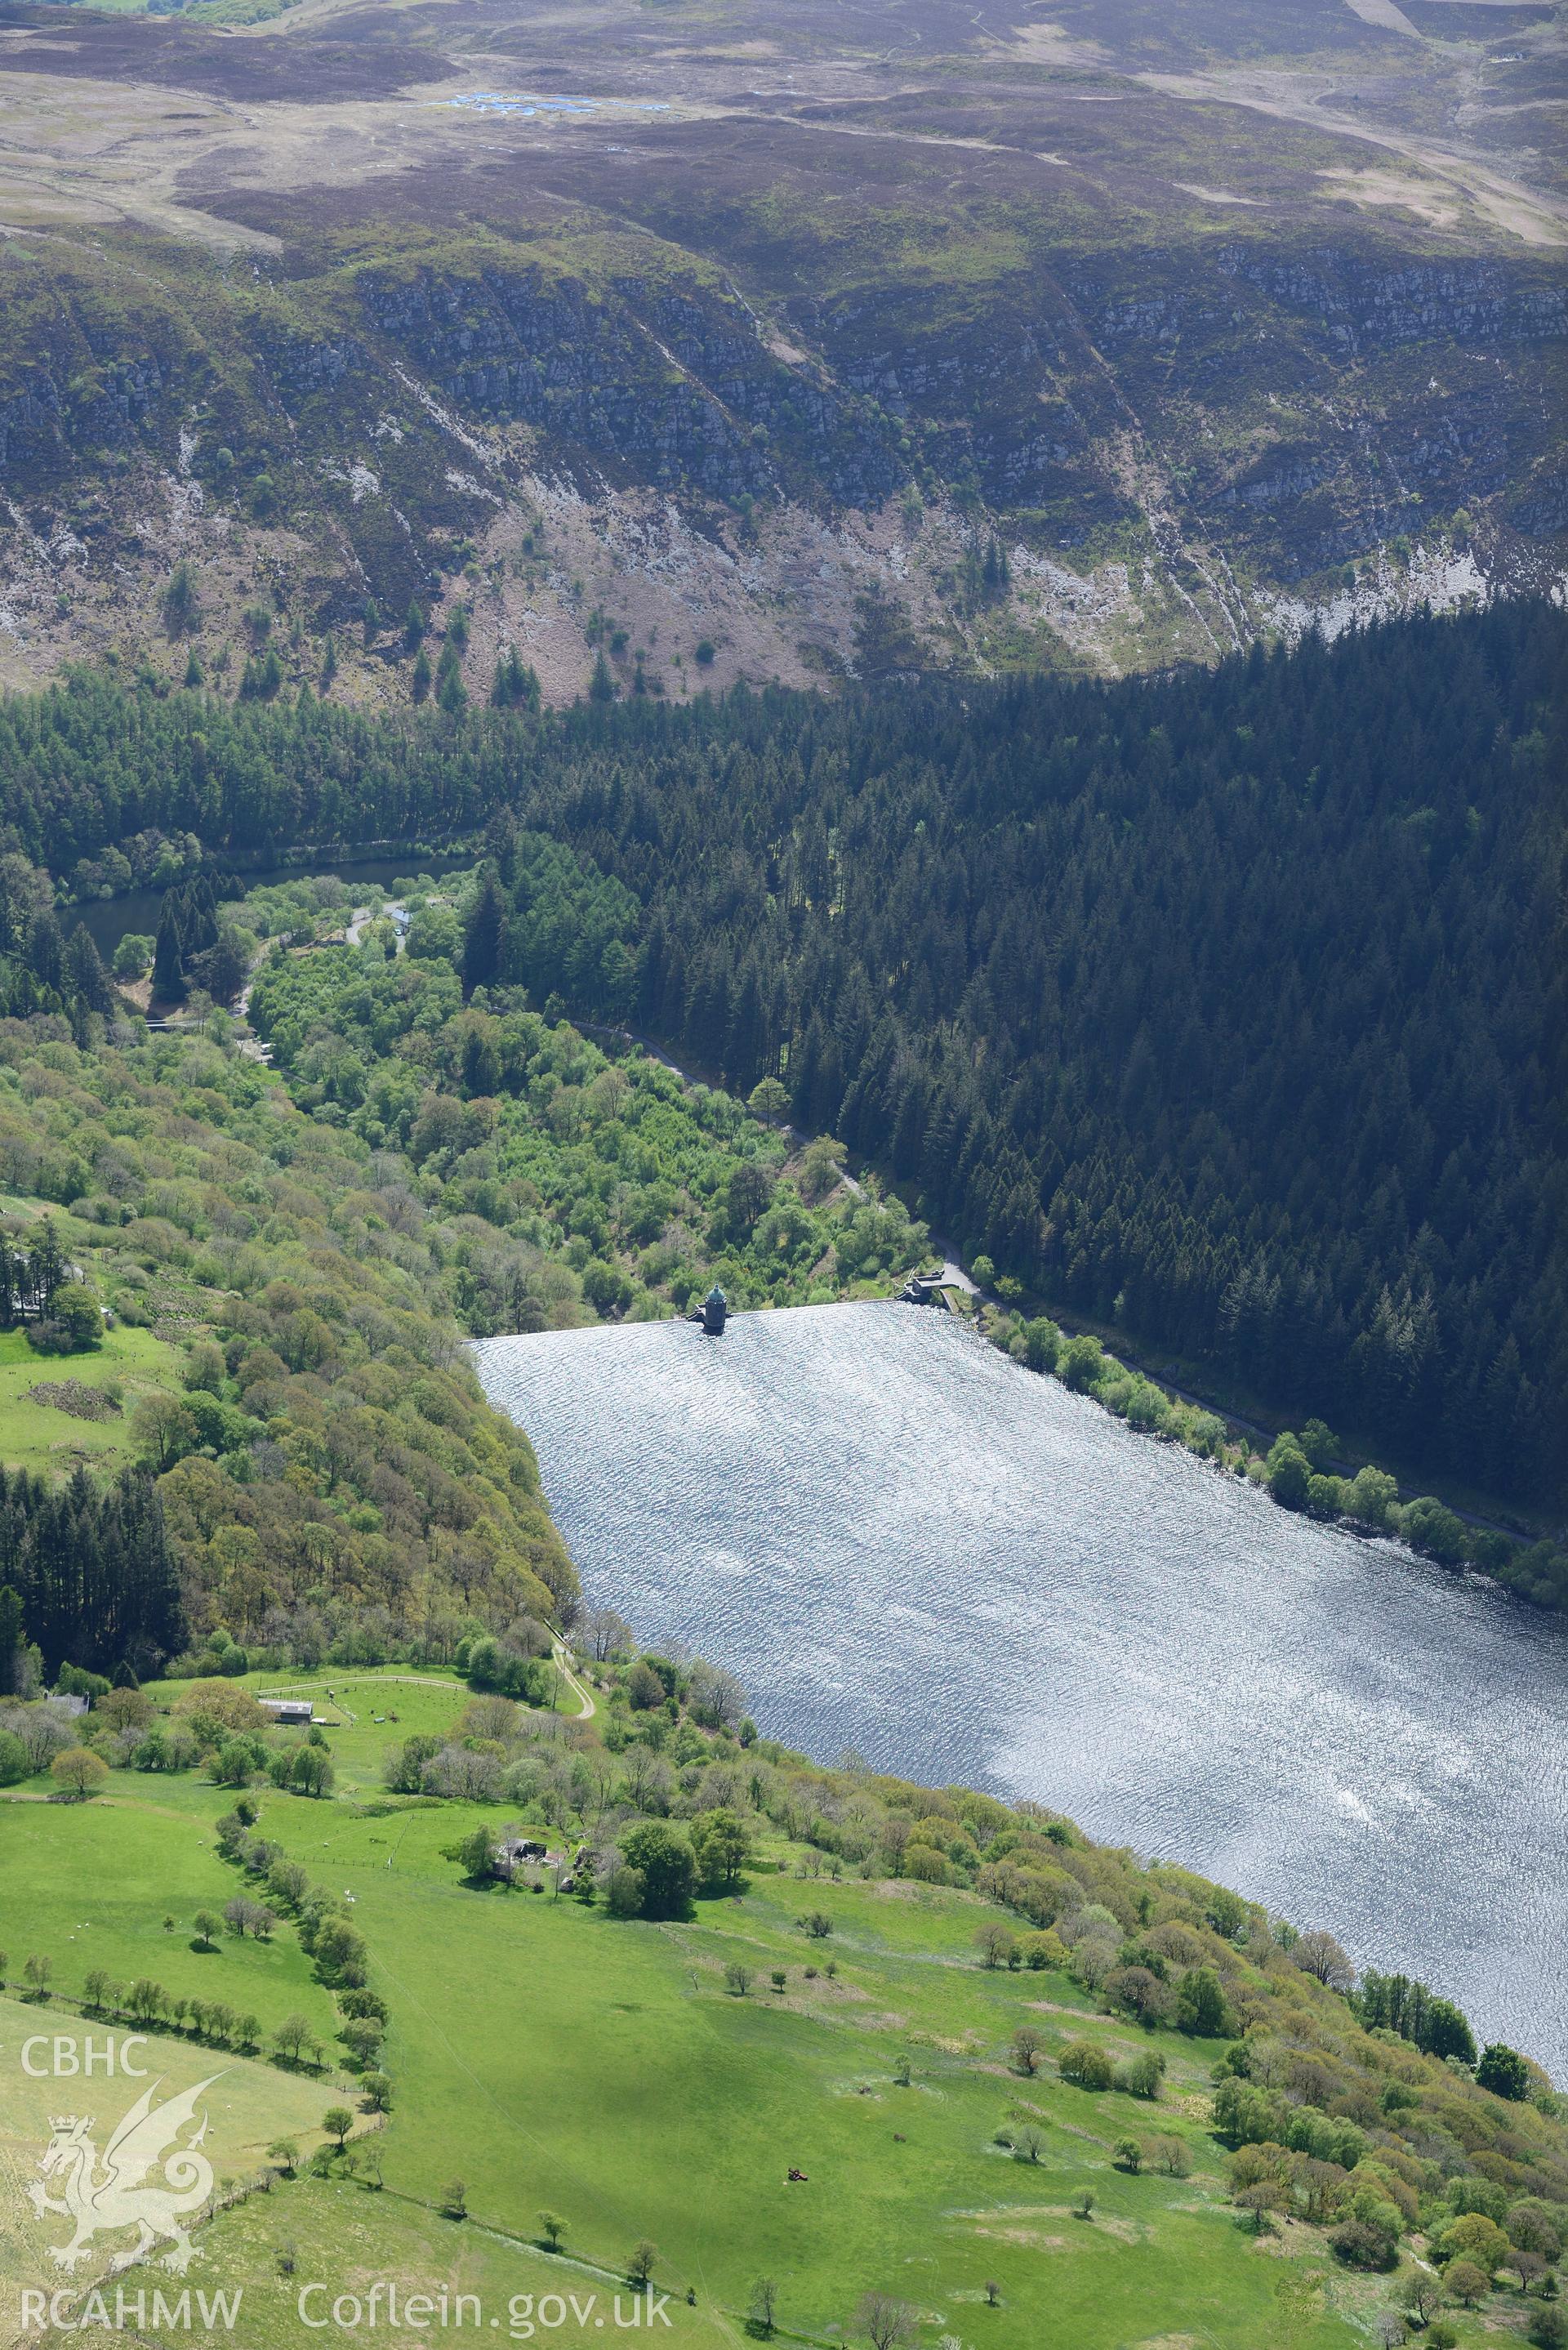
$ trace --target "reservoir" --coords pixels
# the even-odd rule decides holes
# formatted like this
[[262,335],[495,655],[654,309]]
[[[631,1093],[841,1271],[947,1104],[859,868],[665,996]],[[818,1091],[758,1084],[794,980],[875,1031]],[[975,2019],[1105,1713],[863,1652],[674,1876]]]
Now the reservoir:
[[533,1437],[550,1503],[590,1595],[626,1614],[644,1645],[681,1642],[735,1669],[763,1731],[829,1763],[853,1746],[876,1767],[932,1783],[968,1783],[1060,1807],[1096,1837],[1195,1867],[1306,1927],[1334,1930],[1356,1963],[1417,1974],[1466,2007],[1480,2035],[1518,2044],[1568,2081],[1568,1630],[1473,1578],[1454,1578],[1400,1548],[1293,1517],[1231,1475],[1141,1435],[929,1309],[878,1302],[737,1315],[719,1340],[678,1321],[493,1339],[473,1350],[487,1393]]

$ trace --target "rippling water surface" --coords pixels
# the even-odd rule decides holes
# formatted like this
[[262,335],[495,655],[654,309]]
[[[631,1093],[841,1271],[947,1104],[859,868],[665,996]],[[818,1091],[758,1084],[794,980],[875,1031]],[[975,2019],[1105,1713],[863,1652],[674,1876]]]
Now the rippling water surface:
[[1568,2076],[1568,1638],[1537,1614],[1400,1552],[1292,1517],[1235,1479],[1146,1439],[925,1308],[861,1304],[739,1316],[717,1342],[678,1322],[492,1340],[475,1349],[485,1388],[534,1438],[553,1510],[591,1592],[622,1609],[646,1640],[681,1639],[738,1670],[764,1730],[828,1762],[853,1744],[878,1766],[929,1782],[977,1783],[1057,1804],[1098,1836],[1191,1865],[1306,1924],[1329,1923],[1360,1962],[1418,1972],[1465,2004],[1480,2030],[1520,2043]]

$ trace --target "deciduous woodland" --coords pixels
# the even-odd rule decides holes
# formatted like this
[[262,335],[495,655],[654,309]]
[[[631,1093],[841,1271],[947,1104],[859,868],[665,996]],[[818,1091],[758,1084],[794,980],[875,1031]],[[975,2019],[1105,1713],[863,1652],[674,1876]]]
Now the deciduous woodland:
[[[1568,1204],[1551,1104],[1562,1094],[1563,615],[1523,602],[1453,620],[1419,619],[1152,683],[915,686],[831,702],[776,692],[674,709],[600,700],[559,715],[455,709],[377,724],[317,702],[240,704],[91,675],[0,712],[15,847],[71,875],[120,837],[187,828],[232,851],[324,836],[437,837],[488,822],[496,875],[489,932],[465,964],[466,987],[522,984],[589,1017],[632,1018],[744,1090],[775,1075],[798,1121],[884,1163],[930,1220],[1038,1295],[1200,1362],[1298,1419],[1315,1413],[1419,1469],[1439,1467],[1523,1503],[1561,1500],[1568,1385]],[[514,848],[514,825],[566,844],[589,868],[540,916],[539,860]]]
[[0,1495],[0,1581],[20,1596],[23,1630],[50,1679],[64,1662],[107,1670],[129,1658],[140,1671],[214,1629],[309,1656],[351,1625],[373,1648],[395,1634],[402,1648],[452,1640],[466,1609],[497,1624],[551,1612],[576,1590],[576,1574],[545,1510],[528,1439],[486,1405],[461,1350],[452,1298],[464,1269],[457,1235],[428,1230],[403,1191],[377,1186],[367,1149],[298,1115],[265,1071],[199,1037],[83,1053],[42,1017],[0,1033],[0,1161],[11,1191],[73,1201],[59,1224],[89,1295],[110,1313],[99,1347],[75,1354],[86,1378],[128,1332],[153,1334],[152,1356],[103,1388],[119,1482],[96,1501],[85,1465],[55,1494],[45,1479],[13,1474]]

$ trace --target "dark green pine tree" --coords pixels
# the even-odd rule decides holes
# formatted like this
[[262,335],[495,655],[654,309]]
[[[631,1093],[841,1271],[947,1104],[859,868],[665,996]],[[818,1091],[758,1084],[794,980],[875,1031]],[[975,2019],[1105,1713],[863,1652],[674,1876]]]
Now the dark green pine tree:
[[0,1586],[0,1696],[16,1694],[17,1664],[24,1638],[24,1608],[20,1595],[10,1584]]
[[461,653],[464,637],[464,629],[450,626],[438,661],[435,677],[435,697],[440,707],[453,715],[465,705],[467,697],[462,675]]
[[86,928],[79,925],[71,934],[65,951],[65,972],[67,992],[78,998],[89,1011],[108,1015],[113,1009],[113,993],[96,944]]
[[[185,1637],[175,1568],[153,1480],[144,1470],[130,1469],[104,1493],[79,1470],[62,1490],[20,1473],[0,1474],[0,1576],[20,1601],[20,1637],[12,1638],[12,1659],[21,1640],[36,1642],[50,1677],[67,1660],[99,1672],[118,1668],[119,1685],[129,1686],[181,1646]],[[0,1589],[0,1648],[6,1619],[4,1589]]]
[[471,1098],[493,1097],[500,1089],[501,1076],[500,1058],[495,1046],[478,1028],[470,1031],[464,1042],[462,1063],[462,1076],[464,1094]]
[[465,923],[462,972],[464,996],[471,996],[477,987],[492,985],[500,974],[503,944],[507,906],[493,871],[487,867]]
[[484,840],[486,855],[493,863],[502,883],[510,889],[516,879],[519,830],[515,816],[511,808],[504,807],[495,811],[485,828]]
[[192,955],[207,951],[215,942],[218,933],[217,899],[211,878],[206,872],[198,872],[184,885],[179,910],[182,958],[188,963]]
[[540,681],[535,668],[523,662],[514,645],[497,667],[494,694],[498,706],[537,711],[541,702]]
[[178,1003],[183,1000],[186,990],[182,941],[179,921],[171,892],[162,906],[156,939],[151,989],[153,1000],[163,1003]]
[[32,1284],[40,1309],[47,1314],[52,1305],[56,1293],[66,1276],[66,1263],[52,1220],[47,1216],[42,1222],[31,1253]]
[[52,910],[46,910],[34,916],[29,926],[27,957],[31,968],[42,985],[57,993],[64,993],[65,949],[59,924]]

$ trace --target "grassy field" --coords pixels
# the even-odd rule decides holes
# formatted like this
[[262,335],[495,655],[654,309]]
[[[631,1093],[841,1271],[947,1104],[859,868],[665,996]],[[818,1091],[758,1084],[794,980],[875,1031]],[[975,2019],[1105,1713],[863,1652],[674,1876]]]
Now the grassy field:
[[[393,2114],[378,2139],[386,2191],[310,2179],[221,2218],[208,2232],[203,2276],[247,2284],[247,2339],[304,2341],[293,2293],[316,2273],[344,2293],[378,2275],[508,2296],[606,2286],[644,2238],[659,2246],[655,2283],[678,2295],[678,2342],[736,2341],[759,2273],[778,2281],[780,2327],[807,2341],[854,2339],[854,2308],[868,2288],[897,2293],[921,2311],[925,2340],[948,2333],[1002,2350],[1100,2350],[1190,2340],[1229,2350],[1348,2346],[1380,2285],[1325,2271],[1319,2239],[1262,2241],[1243,2234],[1224,2199],[1221,2155],[1204,2127],[1210,2049],[1100,2017],[1064,1975],[984,1971],[971,1944],[981,1905],[959,1889],[807,1878],[808,1856],[774,1837],[737,1897],[701,1901],[686,1924],[627,1923],[550,1894],[470,1887],[450,1852],[473,1824],[497,1825],[495,1808],[384,1798],[376,1786],[386,1741],[449,1725],[466,1695],[455,1681],[352,1672],[307,1684],[336,1698],[338,1796],[327,1804],[262,1792],[258,1827],[334,1893],[348,1893],[391,2019],[385,2062],[398,2086]],[[57,1992],[73,1993],[94,1964],[254,2009],[268,2025],[297,2008],[328,2035],[330,2008],[290,1929],[199,1954],[187,1924],[197,1907],[220,1907],[236,1880],[213,1850],[212,1822],[231,1798],[198,1782],[116,1773],[109,1795],[82,1807],[43,1804],[26,1786],[0,1804],[0,1875],[27,1928],[13,1940],[53,1956]],[[1057,2079],[1051,2051],[1084,2033],[1123,2053],[1155,2044],[1169,2064],[1160,2103],[1080,2092]],[[1191,2175],[1115,2168],[1116,2140],[1158,2132],[1183,2139]],[[1007,2043],[1026,2020],[1047,2043],[1038,2077],[1012,2070]],[[563,2220],[565,2262],[535,2248],[546,2208]],[[439,2210],[453,2177],[463,2179],[469,2217],[460,2224]],[[1015,2159],[997,2133],[1035,2130],[1037,2159]],[[272,2068],[240,2065],[286,2098],[302,2085]],[[809,1940],[799,1920],[815,1908],[833,1930]],[[192,2064],[234,2062],[176,2043]],[[279,2277],[275,2252],[295,2244],[295,2272]],[[1071,2208],[1084,2187],[1096,2197],[1092,2219]]]
[[[78,1461],[111,1465],[130,1454],[130,1415],[138,1398],[148,1390],[178,1387],[182,1357],[147,1330],[122,1325],[106,1332],[100,1347],[90,1353],[57,1358],[34,1352],[20,1329],[0,1333],[0,1455],[8,1466],[58,1474]],[[99,1388],[116,1384],[121,1393],[122,1411],[113,1418],[95,1422],[29,1399],[29,1391],[40,1384],[63,1383],[70,1379]]]
[[[381,1764],[388,1745],[418,1735],[447,1732],[468,1700],[470,1693],[455,1673],[394,1668],[377,1671],[333,1670],[245,1676],[241,1684],[269,1696],[309,1698],[316,1718],[327,1729],[340,1792],[381,1792]],[[178,1697],[181,1683],[149,1685],[148,1694],[161,1706]],[[556,1681],[557,1708],[569,1717],[577,1713],[576,1700]]]
[[[415,2293],[449,2296],[455,2318],[459,2296],[475,2296],[478,2309],[462,2308],[461,2327],[516,2341],[571,2342],[616,2326],[617,2297],[624,2326],[637,2303],[626,2282],[565,2253],[552,2257],[535,2246],[506,2240],[471,2221],[460,2223],[397,2195],[340,2181],[306,2178],[266,2201],[257,2199],[229,2214],[211,2235],[202,2279],[209,2290],[244,2291],[243,2335],[248,2350],[291,2350],[305,2338],[299,2296],[310,2318],[317,2317],[339,2294],[357,2296],[364,2307],[377,2283],[395,2285],[400,2299]],[[674,2297],[648,2330],[673,2350],[719,2350],[745,2337],[723,2314]],[[384,2300],[379,2341],[415,2342],[418,2333],[387,2328]]]
[[[322,2084],[165,2035],[151,2035],[141,2047],[124,2051],[125,2033],[113,2034],[117,2067],[122,2049],[138,2073],[106,2078],[100,2069],[89,2081],[66,2068],[83,2063],[89,2031],[99,2067],[107,2034],[56,2007],[0,1996],[0,2058],[5,2089],[0,2103],[0,2335],[8,2342],[17,2312],[5,2299],[18,2285],[57,2287],[64,2280],[49,2256],[72,2232],[62,2215],[36,2212],[27,2195],[57,2116],[92,2114],[92,2142],[101,2157],[121,2116],[151,2087],[156,2105],[200,2083],[210,2083],[196,2111],[207,2116],[203,2148],[221,2195],[228,2183],[252,2178],[264,2167],[267,2147],[286,2135],[306,2153],[320,2140],[319,2123],[331,2094]],[[128,2240],[106,2235],[94,2243],[69,2282],[90,2287]],[[57,2178],[43,2181],[52,2199],[62,2196]],[[209,2282],[203,2270],[196,2271],[192,2282]]]
[[[758,2270],[786,2281],[786,2322],[814,2335],[847,2320],[862,2290],[883,2286],[959,2325],[977,2322],[988,2278],[1001,2282],[1002,2308],[985,2313],[988,2341],[1108,2345],[1159,2333],[1176,2306],[1216,2343],[1256,2344],[1272,2310],[1273,2269],[1245,2244],[1220,2202],[1218,2155],[1177,2112],[1160,2118],[1192,2137],[1193,2178],[1126,2178],[1110,2166],[1115,2138],[1153,2117],[1133,2101],[1019,2082],[1003,2061],[1010,2033],[1027,2017],[1056,2039],[1086,2021],[1068,1985],[1052,1980],[1062,2011],[1040,2002],[1040,1979],[982,1974],[969,1946],[976,1912],[962,1898],[940,1893],[912,1903],[761,1874],[742,1900],[701,1905],[694,1926],[626,1928],[601,1913],[519,1893],[471,1893],[439,1852],[453,1833],[447,1814],[423,1813],[402,1823],[394,1867],[362,1871],[359,1910],[397,2024],[390,2055],[406,2089],[387,2147],[389,2181],[432,2195],[466,2141],[471,2210],[502,2227],[527,2230],[546,2202],[567,2219],[570,2242],[611,2262],[644,2234],[662,2246],[661,2276],[737,2310]],[[794,1919],[817,1903],[836,1918],[836,1979],[803,1974],[817,1960]],[[1044,2140],[1039,2165],[1017,2164],[992,2140],[1006,2121],[1035,2123]],[[1093,2222],[1070,2218],[1069,2197],[1085,2183],[1100,2197]],[[1189,2048],[1171,2043],[1178,2087],[1199,2088]],[[462,2001],[446,1996],[448,1953],[464,1951]],[[730,1961],[755,1970],[745,1997],[725,1988]],[[378,1857],[386,1823],[351,1839]],[[350,1838],[337,1835],[332,1852],[350,1874]]]
[[271,2029],[294,2012],[307,2014],[324,2037],[330,2039],[333,2010],[292,1932],[281,1931],[266,1941],[224,1936],[212,1950],[199,1950],[192,1920],[199,1910],[220,1911],[237,1887],[213,1846],[213,1823],[232,1803],[232,1794],[194,1778],[115,1774],[109,1794],[90,1804],[67,1808],[45,1802],[35,1781],[0,1806],[0,1877],[15,1898],[6,1900],[7,1981],[16,1985],[26,1957],[36,1950],[54,1961],[54,1988],[68,1996],[79,1993],[88,1972],[100,1968],[122,1981],[146,1975],[161,1982],[171,1996],[223,2001]]

